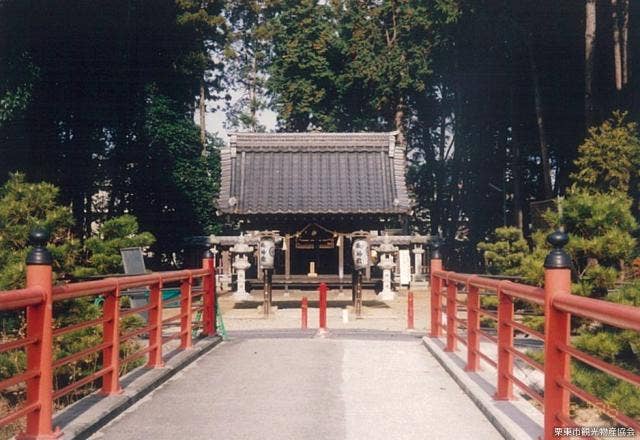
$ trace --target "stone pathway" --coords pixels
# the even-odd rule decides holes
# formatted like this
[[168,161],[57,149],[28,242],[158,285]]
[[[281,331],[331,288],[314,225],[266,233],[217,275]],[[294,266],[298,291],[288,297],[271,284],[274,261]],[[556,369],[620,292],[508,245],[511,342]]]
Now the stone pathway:
[[245,330],[229,333],[230,339],[202,357],[95,434],[92,439],[252,439],[269,440],[304,439],[323,440],[454,439],[458,440],[497,439],[502,438],[478,409],[423,346],[418,336],[404,333],[370,330],[334,330],[325,338],[313,337],[314,331],[281,331]]

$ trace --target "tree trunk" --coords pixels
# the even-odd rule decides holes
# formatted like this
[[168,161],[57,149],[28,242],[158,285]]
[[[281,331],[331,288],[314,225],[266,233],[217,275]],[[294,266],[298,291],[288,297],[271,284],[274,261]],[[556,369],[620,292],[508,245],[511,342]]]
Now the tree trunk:
[[257,74],[257,64],[256,55],[254,51],[252,60],[251,83],[249,92],[250,102],[250,131],[255,132],[257,131],[257,94],[256,90]]
[[200,84],[199,110],[200,132],[200,142],[201,140],[203,155],[206,151],[206,121],[205,117],[206,115],[205,92],[205,85],[203,79]]
[[538,71],[532,46],[530,42],[528,45],[528,50],[530,65],[531,76],[533,84],[534,94],[534,101],[539,138],[539,142],[542,165],[544,198],[551,199],[553,195],[551,180],[551,172],[549,160],[548,147],[546,135],[546,130],[544,120],[544,112],[542,102],[542,95]]
[[514,139],[512,158],[512,168],[514,180],[513,190],[514,204],[514,223],[524,234],[524,217],[522,203],[522,175],[520,161],[520,147],[517,140]]
[[622,59],[620,23],[618,17],[618,0],[611,0],[612,16],[613,42],[614,66],[614,72],[615,86],[617,91],[621,91],[623,86],[622,71]]
[[512,155],[511,160],[511,165],[513,176],[513,202],[514,224],[524,233],[524,219],[522,203],[522,174],[520,152],[518,118],[515,103],[515,86],[512,84],[510,96],[511,132]]
[[404,98],[400,97],[398,100],[398,104],[396,105],[396,109],[394,119],[395,128],[398,133],[398,144],[403,147],[405,146],[405,132],[404,121],[405,109]]
[[629,22],[629,0],[622,0],[622,23],[621,30],[622,52],[621,56],[622,60],[622,82],[623,86],[627,85],[629,81],[630,71],[629,73],[628,52],[628,44]]
[[585,69],[584,73],[585,81],[585,95],[584,99],[585,115],[585,125],[587,129],[593,125],[594,121],[594,110],[592,89],[594,68],[594,55],[596,32],[596,0],[586,0],[585,5]]

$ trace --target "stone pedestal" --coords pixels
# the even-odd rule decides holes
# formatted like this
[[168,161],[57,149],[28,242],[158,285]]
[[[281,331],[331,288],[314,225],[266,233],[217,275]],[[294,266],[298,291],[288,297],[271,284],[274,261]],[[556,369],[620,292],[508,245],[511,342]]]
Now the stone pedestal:
[[394,260],[394,255],[398,250],[398,248],[392,244],[388,235],[385,235],[383,243],[379,246],[377,250],[380,255],[380,262],[376,265],[383,270],[383,290],[378,295],[379,298],[383,300],[393,300],[395,297],[395,293],[392,288],[392,272],[396,267],[396,263]]
[[421,282],[425,280],[425,276],[422,272],[423,262],[423,256],[425,252],[421,245],[415,245],[412,251],[414,255],[414,267],[413,282]]
[[250,296],[246,289],[246,270],[251,266],[249,262],[247,256],[236,256],[233,266],[236,270],[237,278],[237,288],[233,295],[234,299],[248,299]]
[[238,238],[238,242],[230,249],[231,254],[235,254],[233,266],[237,274],[237,288],[233,295],[234,299],[238,299],[242,300],[250,298],[249,294],[246,290],[246,270],[252,267],[248,260],[248,255],[253,252],[253,248],[245,243],[243,235]]
[[383,287],[382,291],[378,295],[380,299],[385,300],[393,300],[395,297],[395,293],[392,288],[392,270],[395,266],[392,255],[387,254],[383,254],[378,265],[383,271]]

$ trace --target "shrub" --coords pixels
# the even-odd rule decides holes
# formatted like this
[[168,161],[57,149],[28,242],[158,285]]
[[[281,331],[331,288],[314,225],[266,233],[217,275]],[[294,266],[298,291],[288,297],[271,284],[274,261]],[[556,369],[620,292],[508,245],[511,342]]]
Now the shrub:
[[99,228],[94,236],[86,240],[84,245],[85,265],[74,270],[74,276],[83,277],[120,272],[122,268],[121,248],[134,247],[146,247],[152,245],[156,240],[150,232],[139,232],[139,227],[136,217],[126,214],[121,216],[105,221]]
[[495,229],[491,241],[484,242],[477,245],[478,250],[483,252],[486,270],[491,274],[514,275],[521,275],[521,270],[522,262],[524,258],[529,252],[529,248],[527,243],[524,238],[520,229],[513,227],[500,227]]

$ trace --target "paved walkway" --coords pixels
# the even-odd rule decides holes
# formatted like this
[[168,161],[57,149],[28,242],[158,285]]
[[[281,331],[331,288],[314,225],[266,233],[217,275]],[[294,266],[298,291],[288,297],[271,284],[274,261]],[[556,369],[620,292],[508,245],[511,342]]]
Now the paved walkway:
[[423,439],[488,440],[501,438],[499,434],[424,347],[417,336],[392,332],[335,330],[328,338],[312,338],[312,332],[267,332],[259,330],[231,333],[231,339],[198,360],[94,435],[91,439],[224,439],[295,440],[299,439],[328,440],[352,439],[356,440]]

